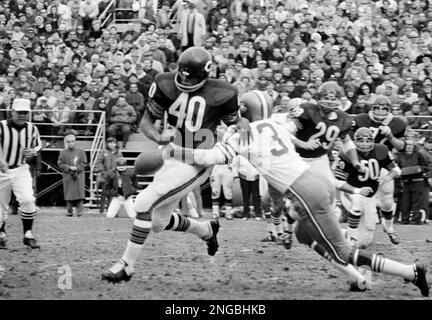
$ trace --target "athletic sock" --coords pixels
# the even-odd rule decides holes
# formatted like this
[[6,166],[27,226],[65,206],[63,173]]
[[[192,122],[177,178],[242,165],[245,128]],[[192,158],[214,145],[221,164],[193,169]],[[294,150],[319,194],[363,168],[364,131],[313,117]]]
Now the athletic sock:
[[226,208],[226,217],[231,217],[232,215],[232,199],[226,199],[226,204],[225,202]]
[[273,213],[271,217],[272,224],[273,224],[277,235],[279,235],[283,233],[283,231],[281,221],[281,217],[279,216],[274,216]]
[[383,226],[386,232],[390,233],[394,232],[394,228],[393,227],[394,223],[393,214],[394,210],[387,211],[380,209],[380,213],[381,212]]
[[213,217],[219,217],[219,198],[215,199],[212,199],[212,211]]
[[356,249],[353,253],[350,258],[351,261],[354,266],[360,266],[365,265],[370,267],[371,271],[376,272],[381,272],[387,274],[398,276],[408,280],[412,281],[416,278],[415,271],[416,269],[415,264],[409,265],[404,264],[375,254],[371,254],[366,252],[363,250]]
[[125,262],[130,266],[133,267],[136,261],[151,230],[152,225],[151,220],[151,213],[146,212],[144,213],[138,213],[136,218],[134,219],[132,231],[130,239],[127,244],[127,246],[122,259]]
[[23,225],[23,233],[26,234],[27,232],[32,230],[33,223],[35,215],[35,212],[29,213],[24,212],[20,211],[22,212],[20,213]]
[[360,283],[365,283],[366,281],[364,277],[353,265],[348,263],[345,265],[336,262],[322,245],[319,244],[315,241],[313,241],[310,247],[316,252],[327,260],[334,266],[343,273],[351,280],[349,281]]
[[194,234],[203,239],[209,239],[212,235],[212,229],[210,225],[209,221],[200,221],[193,219],[188,218],[183,216],[176,213],[172,213],[171,218],[169,223],[165,229],[166,230],[185,232],[189,233]]
[[348,234],[350,239],[347,240],[349,240],[353,239],[357,240],[358,238],[358,227],[360,220],[361,216],[361,212],[355,211],[350,211],[348,214]]

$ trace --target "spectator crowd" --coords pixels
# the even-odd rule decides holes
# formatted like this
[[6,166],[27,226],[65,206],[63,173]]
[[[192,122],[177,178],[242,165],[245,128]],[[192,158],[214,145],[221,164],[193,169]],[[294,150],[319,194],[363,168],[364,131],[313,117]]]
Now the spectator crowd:
[[[116,6],[120,11],[116,13],[118,19],[132,19],[121,33],[116,25],[103,25],[109,0],[1,0],[0,5],[0,109],[10,109],[14,98],[22,97],[32,100],[32,108],[39,111],[32,113],[33,121],[53,124],[39,127],[42,135],[62,135],[68,128],[65,124],[78,123],[84,135],[92,136],[101,113],[89,113],[83,111],[96,110],[105,112],[108,135],[122,141],[122,148],[127,145],[129,134],[138,131],[152,81],[159,72],[176,70],[176,62],[180,53],[190,46],[203,46],[212,54],[214,62],[210,76],[235,84],[241,94],[252,89],[266,91],[272,98],[277,110],[288,111],[289,101],[295,97],[313,103],[320,84],[329,80],[336,81],[344,89],[343,108],[349,114],[368,112],[376,94],[383,94],[392,101],[392,114],[406,116],[409,127],[420,133],[416,143],[431,163],[429,131],[432,127],[432,5],[428,0],[211,0],[117,0]],[[0,120],[7,117],[7,112],[0,112]],[[57,141],[49,139],[47,147]]]

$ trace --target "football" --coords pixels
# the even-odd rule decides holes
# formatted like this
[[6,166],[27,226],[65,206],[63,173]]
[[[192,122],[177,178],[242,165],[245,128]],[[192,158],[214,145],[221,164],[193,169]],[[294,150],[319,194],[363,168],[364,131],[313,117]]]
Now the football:
[[162,153],[160,149],[156,148],[154,149],[150,149],[145,151],[141,153],[135,161],[134,170],[135,174],[140,175],[153,175],[161,168],[163,164]]

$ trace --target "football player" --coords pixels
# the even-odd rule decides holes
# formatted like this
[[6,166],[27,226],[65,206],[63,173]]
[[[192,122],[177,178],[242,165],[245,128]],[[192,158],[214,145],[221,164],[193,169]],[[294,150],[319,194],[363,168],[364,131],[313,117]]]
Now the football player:
[[[365,277],[354,267],[365,265],[375,272],[380,272],[401,277],[417,286],[423,296],[429,296],[429,290],[425,266],[419,263],[408,265],[394,261],[376,254],[372,254],[357,248],[353,248],[348,240],[344,238],[342,231],[332,209],[332,204],[335,193],[335,189],[332,184],[322,172],[316,167],[311,166],[299,156],[295,150],[290,132],[283,126],[268,118],[271,112],[271,107],[264,108],[259,101],[249,104],[243,116],[251,120],[251,132],[254,138],[252,142],[248,144],[240,142],[238,132],[228,130],[222,143],[217,143],[211,150],[193,149],[183,149],[172,143],[165,147],[164,155],[181,159],[185,156],[192,157],[196,164],[204,166],[211,166],[218,163],[224,163],[239,154],[247,158],[267,181],[292,201],[296,213],[294,217],[297,221],[295,232],[299,242],[308,245],[321,255],[328,258],[332,263],[349,276],[353,284],[352,288],[358,290],[364,290],[366,286]],[[364,187],[360,189],[360,194],[366,195],[370,192],[370,188]]]
[[295,135],[298,140],[294,141],[297,151],[302,158],[312,166],[319,168],[322,173],[327,177],[329,181],[334,181],[334,176],[330,167],[328,155],[328,151],[332,146],[336,139],[340,138],[341,142],[341,149],[350,159],[356,169],[361,171],[364,170],[359,162],[355,146],[349,134],[352,125],[352,121],[349,115],[341,110],[341,98],[343,95],[343,90],[336,82],[329,81],[322,84],[318,90],[317,97],[318,104],[302,103],[292,114],[296,115],[293,119],[296,126],[296,130]]
[[[231,165],[227,164],[223,164],[221,165],[215,165],[212,170],[210,177],[210,184],[212,192],[212,215],[214,219],[218,219],[220,216],[219,209],[220,193],[222,187],[225,199],[225,218],[228,220],[232,220],[232,209],[233,187],[233,182],[234,176],[232,170]],[[221,140],[226,130],[226,126],[220,125],[217,128],[217,137],[218,141]]]
[[[348,212],[348,238],[360,248],[369,246],[372,242],[376,227],[376,199],[374,196],[378,189],[379,184],[388,182],[399,176],[401,171],[394,160],[392,155],[384,144],[375,144],[372,131],[369,128],[364,127],[357,129],[354,135],[354,141],[361,161],[367,169],[364,173],[360,174],[352,165],[344,153],[340,153],[335,170],[335,174],[337,181],[336,185],[339,187],[347,184],[356,189],[354,194],[343,193],[341,197],[342,204]],[[371,192],[367,196],[359,195],[359,189],[363,187],[367,187],[371,188]],[[385,168],[387,173],[384,177],[380,174],[382,168]]]
[[[191,47],[184,51],[178,59],[178,71],[158,74],[149,90],[149,100],[147,104],[147,108],[140,125],[143,132],[147,137],[162,145],[172,141],[181,146],[196,148],[210,148],[214,145],[216,128],[223,120],[228,126],[236,122],[248,130],[248,121],[238,118],[238,98],[237,89],[226,82],[208,78],[212,65],[212,58],[209,52],[200,47]],[[131,236],[121,260],[101,275],[103,280],[114,283],[127,281],[131,279],[136,261],[150,232],[160,232],[166,230],[185,232],[195,234],[206,242],[208,254],[213,256],[218,248],[217,235],[219,228],[218,220],[206,221],[200,221],[182,216],[174,211],[180,199],[209,178],[211,167],[198,166],[187,161],[182,162],[169,158],[155,175],[152,183],[139,193],[134,203],[134,207],[137,214],[133,224]],[[166,112],[167,122],[171,127],[161,133],[157,129],[154,124],[156,120],[162,120]]]
[[[366,127],[372,131],[375,143],[384,144],[388,147],[391,152],[394,148],[399,151],[403,149],[405,144],[403,138],[407,124],[405,118],[399,117],[394,117],[391,113],[391,102],[386,96],[377,96],[372,104],[370,113],[364,113],[356,115],[353,120],[353,126],[352,131],[356,132],[357,128]],[[383,229],[388,235],[392,244],[398,244],[399,240],[394,228],[395,203],[394,198],[394,180],[383,181],[383,179],[379,186],[377,194],[378,206],[382,220]],[[381,175],[385,175],[387,172],[382,170]]]

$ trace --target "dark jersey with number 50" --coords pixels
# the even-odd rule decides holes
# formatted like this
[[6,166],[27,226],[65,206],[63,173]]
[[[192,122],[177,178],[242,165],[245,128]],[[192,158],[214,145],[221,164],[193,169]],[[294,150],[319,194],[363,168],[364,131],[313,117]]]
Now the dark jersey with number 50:
[[221,80],[209,79],[203,87],[193,92],[182,92],[176,86],[174,81],[175,73],[163,73],[157,75],[149,91],[149,100],[147,104],[148,111],[157,119],[163,119],[166,111],[168,123],[172,126],[178,129],[180,134],[176,138],[175,142],[180,145],[187,148],[212,148],[214,144],[216,127],[223,121],[228,125],[233,124],[237,118],[238,106],[237,88]]
[[366,156],[364,153],[358,152],[359,160],[367,169],[365,173],[359,173],[357,169],[353,167],[350,160],[344,153],[340,153],[340,158],[335,168],[334,172],[336,179],[345,181],[352,186],[357,188],[368,187],[372,188],[373,193],[368,196],[372,197],[377,191],[379,183],[378,178],[379,178],[381,169],[384,168],[389,171],[396,167],[397,165],[387,147],[381,144],[375,144],[373,149]]
[[343,138],[349,133],[352,123],[350,116],[342,110],[335,111],[337,118],[333,120],[322,117],[318,104],[304,103],[298,108],[296,117],[294,119],[297,129],[296,137],[300,140],[305,141],[317,139],[321,142],[321,146],[313,150],[307,150],[297,147],[296,149],[302,158],[317,158],[327,153],[332,144],[338,137]]

